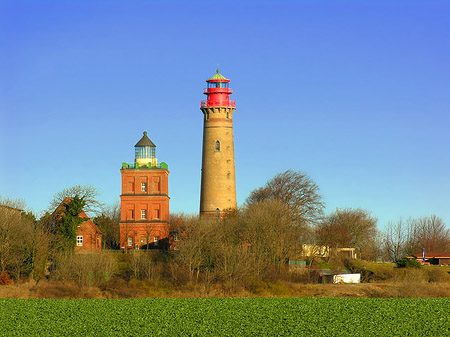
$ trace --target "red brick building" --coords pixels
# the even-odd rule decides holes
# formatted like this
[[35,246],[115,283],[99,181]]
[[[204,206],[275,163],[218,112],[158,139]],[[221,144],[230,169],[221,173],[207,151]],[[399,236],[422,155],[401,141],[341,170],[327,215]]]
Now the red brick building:
[[143,136],[135,146],[135,161],[133,164],[123,163],[121,171],[122,181],[121,208],[120,235],[120,245],[121,249],[141,249],[164,248],[168,247],[169,227],[169,206],[168,185],[168,177],[169,173],[167,164],[163,162],[158,164],[155,154],[155,145],[148,137],[145,131]]
[[80,224],[76,232],[76,242],[75,251],[80,251],[93,250],[100,251],[102,246],[102,234],[99,228],[90,220],[83,210],[78,217],[86,218],[87,220]]
[[[102,246],[102,238],[103,234],[100,230],[85,213],[83,210],[79,215],[80,218],[85,218],[86,220],[79,225],[76,234],[76,240],[75,251],[100,251]],[[56,221],[60,221],[61,217],[63,214],[66,205],[73,199],[66,197],[57,209],[55,210],[54,215],[56,215]]]
[[425,259],[423,256],[423,252],[420,252],[407,257],[412,259],[416,259],[419,263],[427,265],[434,265],[449,266],[450,264],[450,252],[426,252],[425,255]]

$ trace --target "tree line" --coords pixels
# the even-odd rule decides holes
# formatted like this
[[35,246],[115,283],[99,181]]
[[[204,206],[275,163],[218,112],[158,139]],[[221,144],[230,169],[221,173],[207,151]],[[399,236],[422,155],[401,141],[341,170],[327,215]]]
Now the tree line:
[[[288,170],[275,176],[263,186],[251,192],[244,204],[237,209],[231,210],[222,218],[200,218],[196,215],[170,214],[170,231],[180,239],[174,251],[152,253],[152,257],[137,253],[125,259],[125,267],[112,258],[103,256],[97,260],[74,254],[76,227],[84,220],[78,216],[81,210],[90,211],[91,218],[103,233],[103,249],[110,250],[119,250],[120,205],[107,206],[99,202],[97,190],[91,186],[75,186],[59,192],[50,203],[49,210],[38,219],[31,213],[22,211],[25,207],[23,202],[6,199],[0,201],[0,273],[10,275],[13,279],[32,278],[38,281],[44,278],[64,279],[68,274],[72,278],[87,279],[102,270],[101,277],[116,275],[140,277],[158,272],[174,282],[201,282],[205,284],[220,282],[232,288],[238,284],[249,280],[268,279],[286,274],[286,267],[289,259],[305,259],[304,245],[327,247],[329,254],[327,260],[338,254],[339,248],[354,248],[360,258],[368,260],[394,261],[420,251],[424,248],[428,251],[450,251],[450,233],[444,222],[435,215],[389,223],[384,230],[378,229],[376,217],[366,210],[349,208],[337,209],[329,215],[324,214],[324,204],[317,185],[312,179],[302,172]],[[91,274],[83,270],[83,264],[92,266]],[[72,202],[64,204],[65,198],[70,198]],[[321,259],[319,254],[308,259]]]

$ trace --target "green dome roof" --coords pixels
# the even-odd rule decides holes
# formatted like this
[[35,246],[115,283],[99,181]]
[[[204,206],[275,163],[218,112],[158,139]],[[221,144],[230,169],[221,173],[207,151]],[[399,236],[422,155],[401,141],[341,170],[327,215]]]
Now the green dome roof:
[[226,78],[219,73],[219,69],[217,69],[217,71],[215,75],[208,80],[227,80],[227,78]]

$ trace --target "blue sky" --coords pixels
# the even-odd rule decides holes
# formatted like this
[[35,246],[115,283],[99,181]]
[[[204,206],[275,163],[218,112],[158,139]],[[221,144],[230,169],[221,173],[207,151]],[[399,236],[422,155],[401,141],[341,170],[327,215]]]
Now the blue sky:
[[53,195],[64,188],[79,184],[96,186],[101,193],[101,201],[110,204],[120,200],[120,163],[134,161],[134,145],[146,130],[157,147],[157,159],[169,163],[171,211],[196,213],[199,207],[202,131],[202,114],[199,107],[205,82],[218,68],[231,82],[237,107],[234,117],[235,150],[238,204],[242,204],[250,191],[262,185],[277,173],[289,169],[305,171],[318,185],[329,213],[340,207],[367,209],[379,219],[379,226],[403,218],[436,214],[450,225],[450,20],[450,1],[189,1],[0,1],[0,196],[25,199],[29,208],[38,212],[47,208]]

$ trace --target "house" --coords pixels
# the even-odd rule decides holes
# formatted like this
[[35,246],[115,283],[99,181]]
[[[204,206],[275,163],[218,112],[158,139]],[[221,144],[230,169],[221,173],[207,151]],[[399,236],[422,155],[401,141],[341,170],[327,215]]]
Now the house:
[[[86,220],[81,223],[78,227],[76,231],[76,240],[75,251],[100,251],[102,246],[102,238],[103,234],[100,230],[86,214],[83,210],[78,216]],[[73,200],[70,198],[66,197],[57,208],[53,214],[56,216],[56,221],[60,221],[61,218],[66,205]]]
[[446,266],[450,265],[450,252],[425,252],[425,263],[423,260],[423,256],[421,251],[420,253],[414,254],[413,254],[407,258],[415,259],[422,264],[437,265],[441,265]]
[[86,221],[82,222],[78,227],[76,234],[76,242],[75,251],[90,251],[94,250],[96,251],[100,251],[102,246],[102,237],[103,235],[100,230],[85,213],[83,210],[78,217],[86,218]]
[[314,256],[326,258],[334,255],[335,256],[339,255],[340,256],[347,257],[351,259],[357,259],[357,254],[355,248],[331,248],[327,246],[323,246],[310,244],[302,244],[302,256],[314,257]]

